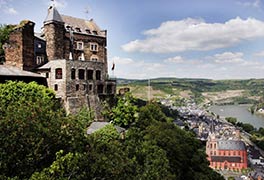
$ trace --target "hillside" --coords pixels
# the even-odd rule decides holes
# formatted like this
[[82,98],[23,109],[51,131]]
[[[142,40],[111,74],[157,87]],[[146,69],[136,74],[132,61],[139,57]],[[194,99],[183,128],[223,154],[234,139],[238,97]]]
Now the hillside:
[[[222,80],[200,79],[190,79],[186,78],[182,79],[176,78],[158,78],[150,80],[151,91],[151,98],[156,98],[160,99],[169,96],[173,96],[187,98],[193,98],[199,103],[203,102],[206,103],[212,101],[215,103],[253,103],[259,100],[263,93],[264,79],[258,79],[236,80]],[[135,96],[140,98],[147,99],[148,97],[148,80],[134,80],[118,79],[118,89],[124,87],[130,87],[131,91]]]

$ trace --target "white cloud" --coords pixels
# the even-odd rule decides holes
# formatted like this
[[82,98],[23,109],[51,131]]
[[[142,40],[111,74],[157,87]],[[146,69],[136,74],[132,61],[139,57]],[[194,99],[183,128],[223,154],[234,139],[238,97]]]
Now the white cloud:
[[109,69],[111,69],[114,60],[116,65],[115,71],[109,71],[110,77],[114,76],[119,78],[138,79],[144,79],[162,77],[194,78],[224,79],[238,79],[259,78],[263,78],[263,74],[264,62],[260,60],[250,60],[245,58],[243,52],[224,52],[208,56],[202,57],[198,59],[189,59],[183,56],[177,56],[165,59],[157,60],[153,61],[149,60],[144,61],[125,57],[117,57],[110,58],[108,65]]
[[214,59],[212,60],[216,63],[222,64],[223,63],[241,63],[245,61],[243,58],[243,53],[239,52],[234,52],[236,53],[230,52],[226,52],[219,54],[215,54],[214,56],[210,57],[208,58],[210,59]]
[[13,15],[14,15],[18,14],[17,10],[11,6],[11,4],[13,0],[0,0],[0,10],[1,14],[2,12],[6,14]]
[[255,52],[254,56],[263,57],[264,57],[264,50],[261,51],[256,53]]
[[123,58],[116,56],[112,58],[111,58],[110,62],[114,63],[113,62],[116,64],[121,64],[125,65],[130,64],[134,62],[131,58]]
[[245,2],[240,2],[239,0],[238,4],[243,6],[256,8],[260,8],[261,4],[261,0],[257,0],[253,1],[252,0]]
[[12,15],[15,15],[19,13],[15,10],[15,9],[11,7],[12,8],[7,8],[5,9],[5,13]]
[[143,33],[146,37],[145,39],[137,39],[126,44],[122,46],[122,49],[127,52],[140,52],[163,53],[167,53],[187,51],[193,50],[200,51],[204,51],[228,47],[232,46],[245,40],[249,40],[260,37],[264,37],[264,22],[253,18],[249,18],[245,20],[238,17],[228,21],[224,23],[207,23],[200,19],[192,19],[190,18],[178,21],[168,21],[164,22],[157,28],[148,30]]
[[184,59],[180,56],[174,56],[176,57],[172,57],[164,60],[165,63],[183,63],[184,61]]

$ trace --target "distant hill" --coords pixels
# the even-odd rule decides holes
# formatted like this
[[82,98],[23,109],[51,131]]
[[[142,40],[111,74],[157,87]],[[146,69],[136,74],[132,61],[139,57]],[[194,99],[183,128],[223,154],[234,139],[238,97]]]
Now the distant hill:
[[[257,100],[261,96],[263,96],[264,83],[264,79],[257,79],[235,80],[221,80],[203,79],[181,78],[156,78],[154,79],[150,79],[150,84],[153,90],[159,91],[159,94],[168,95],[180,95],[180,92],[185,91],[190,91],[192,97],[199,101],[203,101],[207,92],[213,92],[217,95],[218,92],[224,92],[222,91],[232,92],[229,90],[241,90],[238,92],[243,92],[241,96],[241,93],[238,98],[232,96],[233,100],[243,103],[251,102],[253,100]],[[117,80],[119,88],[125,86],[130,87],[133,89],[141,89],[142,91],[146,91],[149,89],[143,87],[148,85],[148,79],[141,80],[131,79],[119,79]]]

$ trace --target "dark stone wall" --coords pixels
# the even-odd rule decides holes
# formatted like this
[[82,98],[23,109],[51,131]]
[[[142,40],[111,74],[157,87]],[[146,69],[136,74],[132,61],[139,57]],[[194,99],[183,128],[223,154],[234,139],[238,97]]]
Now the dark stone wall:
[[36,65],[34,58],[34,23],[32,22],[28,22],[24,27],[22,33],[23,31],[23,60],[24,64],[23,65],[23,69],[26,70],[30,71],[34,69]]
[[9,41],[4,47],[5,51],[6,65],[15,66],[21,69],[26,70],[33,70],[36,65],[34,59],[34,23],[30,21],[22,21],[14,31],[10,33],[9,40]]
[[53,23],[45,24],[44,27],[44,31],[46,42],[46,49],[47,57],[49,61],[59,59],[64,59],[64,38],[65,32],[64,23],[56,22],[51,22]]
[[[73,38],[73,44],[72,42],[73,49],[73,58],[74,60],[78,60],[78,58],[83,52],[86,61],[90,61],[91,57],[94,55],[98,57],[98,61],[101,62],[106,63],[107,59],[106,44],[106,38],[104,37],[88,35],[84,34],[80,34],[74,33]],[[65,43],[64,41],[65,47],[65,52],[64,57],[65,59],[69,59],[70,47],[71,47],[70,34],[67,32],[65,35]],[[97,43],[98,45],[98,51],[96,52],[90,51],[90,44],[93,43]],[[84,44],[84,49],[82,50],[78,50],[77,47],[77,43],[78,41],[82,41]]]

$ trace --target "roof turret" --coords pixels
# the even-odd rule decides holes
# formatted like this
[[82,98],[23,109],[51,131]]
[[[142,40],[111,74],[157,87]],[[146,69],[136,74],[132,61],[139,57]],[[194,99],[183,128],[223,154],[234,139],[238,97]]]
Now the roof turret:
[[60,15],[55,6],[50,6],[48,10],[48,13],[46,18],[44,22],[44,24],[47,24],[53,22],[59,22],[63,23],[63,21]]

